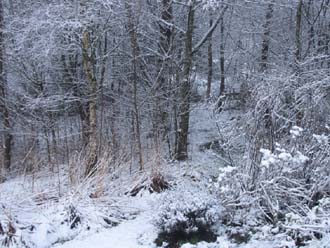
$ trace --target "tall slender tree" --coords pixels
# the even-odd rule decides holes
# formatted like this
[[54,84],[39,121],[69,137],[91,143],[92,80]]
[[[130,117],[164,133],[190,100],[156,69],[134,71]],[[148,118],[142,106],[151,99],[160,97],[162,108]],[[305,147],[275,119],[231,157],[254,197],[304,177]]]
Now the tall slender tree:
[[[301,37],[302,27],[302,20],[303,12],[302,14],[303,8],[303,0],[299,0],[296,12],[296,22],[295,43],[295,58],[294,67],[297,78],[297,83],[300,84],[301,80],[301,68],[300,68],[302,48],[302,41]],[[297,105],[299,106],[296,106],[297,110],[296,117],[296,124],[301,127],[304,113],[303,112],[299,105],[300,100],[298,98],[297,100]]]
[[[86,171],[86,177],[95,171],[95,167],[97,163],[98,157],[98,150],[97,127],[97,91],[98,87],[97,80],[95,74],[95,58],[94,49],[91,43],[91,35],[88,26],[84,26],[82,36],[82,54],[83,66],[84,72],[88,87],[87,99],[88,103],[88,112],[89,122],[88,139],[87,152]],[[88,10],[85,2],[81,2],[81,13],[84,14]]]
[[5,37],[4,32],[5,28],[4,19],[4,9],[3,2],[4,1],[0,0],[0,110],[2,114],[3,132],[3,160],[3,164],[5,169],[10,169],[11,163],[11,153],[12,139],[13,137],[11,133],[11,127],[10,120],[8,103],[7,86],[7,80],[5,68]]
[[132,70],[130,78],[132,85],[133,91],[132,95],[133,101],[133,108],[132,112],[133,122],[133,128],[135,140],[135,145],[137,148],[139,166],[140,170],[143,170],[143,157],[142,148],[141,133],[141,129],[140,124],[141,126],[138,98],[138,72],[139,64],[138,66],[139,60],[140,50],[137,37],[137,23],[133,20],[135,20],[133,13],[131,2],[129,0],[125,0],[125,6],[127,14],[127,26],[130,39],[130,43],[132,56]]
[[194,1],[189,1],[187,19],[187,27],[185,32],[184,45],[183,66],[182,73],[183,71],[182,82],[180,88],[180,97],[179,118],[177,146],[178,146],[177,150],[176,159],[181,160],[186,160],[188,157],[188,138],[189,130],[190,108],[190,104],[191,84],[190,80],[191,72],[193,61],[193,55],[200,50],[201,46],[202,47],[212,34],[223,17],[224,14],[228,7],[227,5],[221,9],[221,10],[213,24],[208,30],[202,37],[200,41],[193,47],[194,22],[195,16],[196,1],[192,0]]
[[178,142],[178,147],[176,157],[176,159],[180,160],[184,160],[188,158],[188,133],[189,129],[190,107],[190,96],[191,92],[190,81],[190,76],[192,64],[193,54],[193,33],[194,29],[195,7],[195,1],[191,1],[188,10],[187,23],[187,27],[185,35],[185,39],[183,63],[183,78],[181,87],[180,92],[180,97],[181,101],[179,111],[180,121],[179,119]]
[[[206,95],[206,99],[209,99],[210,97],[211,89],[212,85],[213,73],[213,51],[212,36],[209,37],[208,46],[208,71],[207,84]],[[212,15],[210,12],[210,17],[209,24],[211,28],[213,24],[213,22]]]
[[268,6],[266,14],[266,18],[264,26],[263,37],[261,55],[261,62],[260,67],[262,72],[264,72],[267,70],[269,61],[268,57],[269,57],[270,37],[271,30],[271,26],[273,15],[273,3],[270,3]]

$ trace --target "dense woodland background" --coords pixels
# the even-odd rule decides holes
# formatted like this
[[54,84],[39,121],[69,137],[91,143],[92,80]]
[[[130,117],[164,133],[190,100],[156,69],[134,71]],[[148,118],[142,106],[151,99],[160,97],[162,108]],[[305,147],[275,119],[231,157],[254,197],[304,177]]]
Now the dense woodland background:
[[[285,136],[292,125],[307,127],[318,132],[326,132],[329,107],[329,43],[330,37],[329,0],[273,1],[171,1],[9,1],[1,1],[0,37],[1,47],[1,104],[2,176],[12,171],[34,170],[47,167],[53,169],[59,164],[69,164],[72,157],[85,155],[87,175],[96,164],[99,157],[107,153],[113,160],[133,160],[133,166],[142,169],[150,154],[155,154],[160,158],[186,160],[189,156],[189,113],[193,102],[205,100],[216,102],[216,108],[221,111],[225,98],[239,98],[244,114],[249,113],[249,118],[241,126],[250,155],[248,159],[251,163],[258,162],[256,153],[263,145],[273,150],[275,143]],[[200,83],[208,84],[206,92],[197,92]]]

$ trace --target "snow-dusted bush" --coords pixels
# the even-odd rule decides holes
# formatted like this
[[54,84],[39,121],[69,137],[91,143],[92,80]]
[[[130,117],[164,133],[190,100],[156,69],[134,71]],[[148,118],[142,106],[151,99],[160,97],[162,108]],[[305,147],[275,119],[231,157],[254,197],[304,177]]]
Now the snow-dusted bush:
[[294,240],[297,245],[302,245],[313,239],[325,237],[330,231],[330,218],[329,191],[330,180],[329,165],[330,161],[329,136],[325,134],[315,134],[294,125],[289,132],[289,135],[282,144],[275,143],[273,151],[264,148],[260,148],[260,161],[249,167],[243,164],[239,166],[221,168],[219,178],[215,185],[221,202],[226,209],[223,214],[228,224],[244,226],[246,230],[255,229],[263,225],[271,224],[278,227],[278,232],[283,233]]
[[19,237],[19,230],[18,233],[12,222],[8,221],[7,225],[5,228],[0,222],[0,247],[12,247],[10,248],[26,247]]
[[13,217],[9,215],[4,218],[0,210],[0,242],[0,247],[19,248],[46,248],[55,246],[80,237],[85,237],[89,235],[105,228],[110,228],[118,224],[124,216],[114,208],[109,209],[109,206],[95,205],[92,199],[83,199],[80,204],[70,199],[70,201],[64,200],[58,204],[45,206],[39,209],[37,208],[33,209],[34,219],[25,218],[29,213],[25,213],[21,215]]
[[245,232],[255,231],[262,226],[271,225],[277,227],[279,235],[283,235],[298,245],[305,244],[313,240],[328,236],[330,210],[326,207],[322,207],[322,211],[316,211],[330,195],[330,147],[329,140],[330,136],[329,119],[330,114],[329,83],[325,77],[315,72],[315,75],[305,74],[299,78],[294,74],[288,74],[280,71],[273,75],[261,75],[260,82],[251,91],[246,112],[243,118],[237,121],[237,132],[227,134],[226,140],[235,140],[240,139],[245,146],[239,159],[231,161],[230,166],[220,169],[219,179],[213,185],[225,210],[222,215],[222,220],[230,226],[244,226]]
[[160,229],[160,239],[164,239],[159,242],[165,241],[170,242],[193,242],[203,240],[210,240],[214,241],[216,239],[214,233],[216,224],[219,223],[221,213],[221,209],[215,197],[204,193],[186,190],[182,192],[172,192],[164,196],[162,200],[163,204],[160,208],[154,224]]
[[330,234],[330,198],[326,197],[328,198],[323,198],[318,201],[318,205],[309,210],[305,215],[303,215],[291,212],[286,215],[285,221],[281,227],[286,230],[287,234],[294,238],[298,243],[304,244],[311,240],[326,237]]
[[[302,74],[294,72],[289,68],[272,68],[272,73],[255,75],[249,84],[251,94],[247,100],[247,110],[244,114],[244,118],[237,122],[239,133],[233,134],[227,140],[235,140],[243,131],[244,135],[242,140],[245,146],[243,152],[243,158],[233,162],[231,167],[222,168],[216,187],[220,200],[227,210],[223,216],[227,217],[229,222],[237,224],[248,224],[252,226],[256,226],[267,223],[284,222],[287,214],[293,213],[305,218],[315,206],[320,205],[319,200],[330,195],[330,153],[329,140],[330,130],[328,126],[330,113],[329,96],[330,86],[328,76],[321,70],[309,70]],[[303,66],[308,66],[309,60]]]
[[165,203],[160,207],[159,215],[156,221],[156,225],[163,231],[168,232],[179,231],[183,231],[187,233],[192,232],[198,231],[199,228],[210,228],[216,224],[220,217],[220,208],[216,201],[216,199],[208,195],[197,192],[184,191],[176,194],[168,194],[161,200]]

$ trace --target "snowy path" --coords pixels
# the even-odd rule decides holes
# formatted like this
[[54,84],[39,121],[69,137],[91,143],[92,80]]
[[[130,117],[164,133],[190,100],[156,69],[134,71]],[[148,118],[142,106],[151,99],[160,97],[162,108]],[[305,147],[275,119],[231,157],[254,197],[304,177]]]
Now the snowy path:
[[189,135],[189,141],[191,148],[192,152],[196,151],[201,144],[215,140],[218,136],[217,127],[212,115],[212,110],[208,109],[208,107],[203,105],[198,105],[198,106],[194,108],[191,112],[190,124]]
[[136,219],[124,222],[118,226],[89,236],[84,239],[78,240],[73,240],[65,243],[61,245],[57,245],[54,247],[61,248],[90,248],[94,247],[101,248],[150,248],[154,246],[153,241],[155,238],[156,233],[153,226],[150,222],[151,218],[150,213],[146,212],[140,214]]

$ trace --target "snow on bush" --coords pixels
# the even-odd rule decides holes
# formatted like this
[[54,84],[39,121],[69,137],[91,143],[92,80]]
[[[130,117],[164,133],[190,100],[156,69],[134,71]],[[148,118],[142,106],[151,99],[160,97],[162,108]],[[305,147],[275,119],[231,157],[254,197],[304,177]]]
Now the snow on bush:
[[163,231],[168,232],[183,231],[187,233],[192,232],[196,232],[200,228],[206,228],[208,229],[214,226],[220,219],[221,209],[218,204],[215,198],[207,194],[199,192],[194,192],[186,190],[186,191],[165,195],[162,200],[163,204],[160,208],[158,217],[156,220],[156,225]]
[[19,219],[7,221],[8,229],[5,233],[5,235],[0,235],[0,243],[6,247],[14,247],[45,248],[50,247],[55,244],[64,242],[72,239],[78,235],[78,234],[87,229],[86,223],[82,223],[82,218],[76,209],[72,206],[68,207],[69,208],[63,207],[57,208],[56,212],[51,211],[48,220],[47,216],[41,217],[38,222],[30,223],[26,223]]
[[330,208],[329,203],[330,187],[330,149],[327,135],[323,134],[319,135],[314,134],[295,125],[291,131],[291,135],[280,144],[276,143],[273,151],[264,148],[260,149],[261,158],[259,163],[247,166],[242,163],[237,166],[221,168],[218,181],[213,185],[225,210],[222,215],[228,225],[235,226],[244,226],[247,233],[250,229],[256,230],[261,226],[272,224],[278,228],[278,232],[293,240],[297,246],[307,244],[310,240],[321,239],[330,233]]
[[25,244],[18,238],[20,233],[20,230],[16,230],[12,222],[8,222],[6,227],[2,226],[4,225],[0,223],[0,247],[13,247],[11,248],[25,247]]
[[[86,199],[80,203],[73,204],[71,200],[64,200],[59,204],[46,206],[42,209],[33,209],[34,213],[20,213],[21,215],[9,216],[0,220],[0,247],[21,248],[46,248],[51,247],[57,244],[61,244],[79,237],[84,237],[103,229],[112,227],[117,225],[122,218],[121,213],[114,208],[109,209],[109,205],[105,207],[94,205],[91,200]],[[30,214],[34,216],[31,220]],[[3,216],[0,211],[0,216]]]
[[158,246],[167,247],[178,247],[185,243],[196,243],[200,241],[212,242],[216,241],[216,234],[215,236],[216,227],[219,222],[221,213],[221,209],[215,197],[203,192],[191,190],[184,190],[180,192],[167,192],[160,201],[164,203],[160,207],[154,222],[159,230],[159,234],[155,242]]

